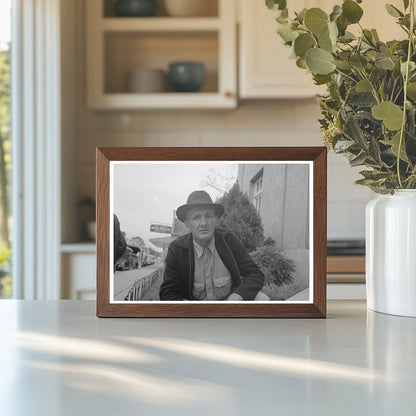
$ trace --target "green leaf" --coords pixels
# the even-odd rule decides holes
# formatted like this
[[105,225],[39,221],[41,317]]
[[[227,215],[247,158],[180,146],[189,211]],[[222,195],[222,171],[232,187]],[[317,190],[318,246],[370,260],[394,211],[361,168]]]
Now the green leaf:
[[331,73],[335,69],[335,65],[332,63],[333,59],[333,55],[329,52],[319,48],[313,48],[308,51],[306,55],[306,62],[310,71],[315,75],[316,74],[325,75]]
[[376,67],[386,70],[393,70],[394,68],[395,62],[394,62],[392,57],[378,56],[377,58],[376,56],[375,63]]
[[315,83],[315,85],[321,85],[329,83],[331,80],[331,76],[329,75],[323,75],[315,74],[313,77],[313,79]]
[[387,79],[383,78],[379,88],[378,91],[379,94],[382,99],[383,100],[387,99],[386,98],[385,92],[386,80]]
[[334,50],[334,45],[331,39],[328,27],[327,28],[327,29],[319,34],[318,37],[318,44],[320,48],[325,50],[329,52],[333,52]]
[[363,33],[364,40],[371,45],[375,43],[375,40],[373,39],[373,35],[371,31],[366,29],[363,29],[362,33]]
[[336,24],[337,23],[331,22],[328,24],[329,34],[330,38],[333,45],[336,46],[338,35],[338,28]]
[[336,22],[338,29],[339,33],[341,37],[345,35],[348,24],[348,23],[342,14],[341,16],[339,16]]
[[318,8],[312,8],[307,10],[305,14],[304,23],[309,30],[316,35],[318,35],[326,30],[327,30],[328,16],[322,9]]
[[302,69],[308,69],[305,58],[303,57],[298,57],[296,61],[297,68],[298,67]]
[[349,0],[345,0],[342,6],[343,11],[342,15],[349,24],[353,24],[359,22],[363,14],[363,10],[355,1]]
[[[391,141],[381,141],[385,144],[391,146],[391,150],[396,157],[398,157],[399,151],[400,136],[400,132],[398,132],[398,133],[394,135]],[[400,149],[400,154],[399,158],[404,161],[408,163],[408,160],[405,149],[405,142],[403,139],[402,145]]]
[[342,101],[340,90],[337,84],[337,83],[334,82],[329,85],[328,90],[332,99],[338,102]]
[[[357,38],[356,37],[356,36],[350,32],[349,31],[345,31],[344,35],[339,37],[338,40],[338,42],[343,43],[349,43]],[[337,24],[337,28],[339,31],[339,27]]]
[[305,7],[301,12],[297,13],[296,16],[297,20],[302,23],[304,22],[305,15],[307,10]]
[[368,63],[366,59],[362,56],[358,54],[353,54],[355,55],[352,55],[349,61],[353,67],[359,70],[363,69]]
[[407,84],[407,97],[411,99],[416,100],[416,82],[411,82]]
[[282,14],[276,18],[277,23],[282,24],[288,24],[288,22],[287,18],[285,18]]
[[342,70],[349,70],[353,67],[352,66],[348,61],[338,60],[333,60],[332,63],[338,68]]
[[379,38],[378,34],[376,29],[371,29],[371,31],[373,38],[376,42],[379,42],[380,41]]
[[360,180],[356,180],[355,183],[356,184],[360,185],[369,186],[374,183],[374,180],[372,179],[358,179]]
[[398,60],[395,65],[392,74],[394,79],[397,80],[400,76],[401,78],[401,64],[399,60]]
[[265,0],[265,3],[268,8],[272,10],[282,10],[286,8],[287,4],[286,0]]
[[346,137],[353,141],[358,145],[360,149],[366,148],[366,140],[363,131],[361,127],[362,121],[357,115],[351,115],[346,121],[344,128],[344,133]]
[[[406,74],[406,62],[402,62],[404,63],[401,63],[400,69],[402,76],[405,76]],[[409,73],[411,73],[416,70],[416,65],[413,61],[409,62]]]
[[386,4],[385,7],[388,13],[392,16],[397,18],[402,17],[405,15],[398,9],[394,6],[390,4]]
[[298,32],[292,29],[292,27],[288,24],[280,24],[277,31],[278,33],[286,43],[289,43],[295,40],[298,35]]
[[329,16],[331,22],[335,22],[338,18],[338,17],[342,15],[342,7],[338,5],[334,5],[332,13]]
[[392,174],[389,172],[381,172],[374,170],[370,170],[368,171],[364,171],[358,172],[367,179],[377,180],[384,179],[390,176]]
[[362,93],[351,93],[348,98],[348,104],[352,106],[363,107],[370,107],[370,108],[377,104],[377,103],[372,93],[366,92]]
[[407,126],[410,137],[414,140],[416,140],[416,135],[415,137],[416,131],[416,109],[412,109],[411,111],[410,109],[407,119]]
[[403,0],[403,2],[405,10],[409,7],[409,0]]
[[365,153],[363,152],[362,151],[359,155],[354,158],[353,157],[350,161],[350,165],[351,167],[355,167],[361,165],[366,161],[367,157]]
[[383,122],[387,129],[394,131],[401,129],[403,115],[403,111],[400,106],[397,105],[390,101],[384,101],[379,104],[372,107],[372,114],[375,119],[383,121]]
[[409,29],[410,27],[410,14],[406,14],[405,16],[398,19],[398,23],[403,26],[404,26]]
[[375,165],[378,166],[380,165],[381,159],[380,149],[379,146],[378,141],[373,135],[370,139],[369,147],[369,151],[371,158],[372,158]]
[[301,33],[296,39],[294,43],[294,48],[295,52],[298,57],[305,57],[309,49],[313,48],[316,44],[316,42],[314,38],[311,34],[307,33]]
[[338,140],[335,145],[334,147],[334,151],[337,152],[343,152],[347,150],[352,146],[354,145],[354,142],[349,140]]
[[356,84],[356,91],[359,92],[371,92],[371,84],[368,80],[364,79],[363,79]]

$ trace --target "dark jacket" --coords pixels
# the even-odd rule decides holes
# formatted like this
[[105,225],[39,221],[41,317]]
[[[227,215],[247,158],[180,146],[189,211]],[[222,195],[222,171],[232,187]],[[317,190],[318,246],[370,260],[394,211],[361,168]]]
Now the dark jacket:
[[[264,278],[263,274],[254,262],[241,242],[231,231],[222,229],[215,229],[214,235],[216,249],[224,264],[230,272],[231,278],[231,293],[235,292],[244,298],[244,300],[253,300],[264,283]],[[160,300],[193,300],[192,295],[194,283],[194,276],[195,264],[193,242],[192,236],[190,233],[176,239],[170,244],[166,258],[166,264],[163,281],[160,290]]]
[[114,226],[114,256],[113,258],[114,262],[114,266],[116,263],[120,258],[126,249],[127,246],[125,238],[121,231],[119,222],[118,217],[114,214],[113,218]]

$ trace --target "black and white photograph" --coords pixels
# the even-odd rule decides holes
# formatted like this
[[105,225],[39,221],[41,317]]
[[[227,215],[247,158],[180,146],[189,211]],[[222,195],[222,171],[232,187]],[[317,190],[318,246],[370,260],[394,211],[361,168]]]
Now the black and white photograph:
[[110,161],[110,303],[181,302],[234,302],[313,303],[313,218],[312,189],[313,163],[309,161],[219,161]]

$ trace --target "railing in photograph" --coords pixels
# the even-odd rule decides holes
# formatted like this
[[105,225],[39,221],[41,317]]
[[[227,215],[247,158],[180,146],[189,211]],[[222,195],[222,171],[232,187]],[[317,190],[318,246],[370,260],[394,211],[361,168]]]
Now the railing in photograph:
[[144,277],[133,284],[129,291],[124,300],[129,301],[140,301],[145,295],[149,289],[152,284],[157,280],[160,274],[163,273],[163,268],[159,268],[149,275]]

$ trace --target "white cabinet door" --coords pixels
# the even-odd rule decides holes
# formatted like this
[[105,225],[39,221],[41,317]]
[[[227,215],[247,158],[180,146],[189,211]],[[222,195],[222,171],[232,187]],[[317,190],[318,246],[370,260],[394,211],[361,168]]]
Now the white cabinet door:
[[[302,98],[314,96],[323,90],[313,84],[312,77],[303,70],[297,67],[295,61],[289,58],[292,50],[284,44],[277,32],[277,24],[275,19],[279,13],[267,9],[264,1],[252,0],[239,0],[240,34],[239,49],[239,92],[241,98]],[[296,2],[296,11],[300,11],[305,7],[321,7],[330,10],[330,8],[322,6],[323,1],[315,0],[300,0]]]
[[[277,32],[277,23],[275,19],[279,13],[267,9],[264,1],[254,0],[239,0],[240,37],[239,42],[239,92],[240,98],[303,98],[325,93],[325,88],[315,86],[310,75],[304,70],[298,68],[294,60],[289,58],[292,50],[284,44]],[[395,38],[403,38],[404,33],[386,11],[384,3],[379,0],[366,0],[361,5],[365,11],[361,23],[366,28],[377,28],[381,40],[386,41]],[[300,11],[304,8],[319,7],[329,13],[332,9],[334,4],[342,4],[341,0],[300,0],[289,2],[289,12]],[[404,8],[402,0],[393,0],[388,2],[395,5],[400,9]],[[357,34],[360,30],[358,25],[352,25],[347,29]]]
[[62,298],[76,300],[95,300],[96,296],[96,255],[91,253],[84,253],[64,253],[62,256]]

